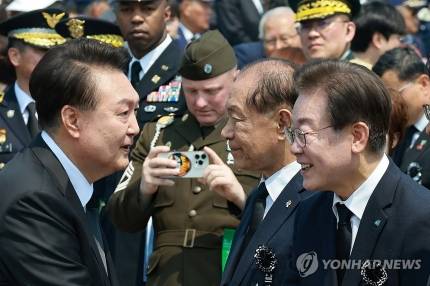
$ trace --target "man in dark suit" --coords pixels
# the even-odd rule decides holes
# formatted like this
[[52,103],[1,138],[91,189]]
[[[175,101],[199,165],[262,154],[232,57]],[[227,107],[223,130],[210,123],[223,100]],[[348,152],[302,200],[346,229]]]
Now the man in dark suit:
[[[54,27],[61,19],[67,17],[64,11],[56,9],[45,9],[26,13],[11,18],[5,21],[0,24],[0,35],[8,37],[8,43],[7,54],[9,63],[16,77],[16,81],[13,85],[9,86],[5,93],[0,92],[0,169],[2,169],[5,165],[15,154],[28,145],[38,132],[37,119],[34,101],[29,92],[29,82],[31,74],[35,66],[49,48],[62,43],[65,41],[62,37],[55,32]],[[40,32],[42,28],[44,32]]]
[[399,166],[401,170],[409,175],[418,183],[430,189],[430,137],[426,134],[425,128],[429,121],[425,116],[422,106],[425,104],[430,104],[430,78],[426,66],[419,55],[413,49],[405,47],[391,50],[382,55],[373,68],[374,72],[380,76],[386,85],[388,87],[398,91],[406,103],[407,109],[407,127],[404,139],[399,142],[393,154],[393,161]]
[[102,177],[126,167],[128,163],[128,152],[133,143],[133,138],[139,131],[134,111],[138,104],[138,96],[121,70],[127,59],[118,50],[94,40],[77,39],[50,50],[35,68],[30,81],[30,91],[36,102],[39,120],[42,131],[29,146],[16,156],[0,173],[1,194],[0,211],[0,285],[118,285],[109,252],[98,224],[98,209],[91,208],[88,204],[93,192],[92,183]]
[[119,27],[127,43],[131,57],[127,71],[128,77],[138,93],[140,100],[137,115],[139,126],[142,130],[145,123],[154,121],[162,116],[171,114],[182,115],[186,109],[185,100],[180,93],[181,83],[181,77],[177,75],[183,51],[169,35],[166,30],[166,23],[170,17],[170,7],[166,0],[115,0],[114,7]]
[[366,68],[340,61],[323,61],[306,64],[295,76],[298,95],[293,111],[292,150],[302,167],[303,185],[307,190],[324,190],[303,202],[297,210],[293,245],[295,254],[292,265],[297,273],[284,285],[342,285],[347,286],[370,285],[426,285],[430,271],[430,227],[429,216],[430,192],[402,173],[384,153],[391,109],[390,95],[381,80]]
[[[264,179],[258,188],[252,192],[246,203],[241,220],[235,236],[223,277],[221,285],[263,285],[270,281],[272,285],[281,285],[288,266],[292,242],[295,211],[300,201],[312,194],[302,188],[302,178],[299,173],[300,167],[291,153],[286,131],[291,125],[291,111],[294,104],[293,77],[294,67],[289,63],[284,61],[267,59],[250,65],[240,72],[234,84],[231,95],[227,103],[229,119],[221,134],[228,139],[235,162],[235,166],[241,169],[253,170],[261,172]],[[258,256],[269,255],[273,255],[270,262],[274,266],[267,268]]]

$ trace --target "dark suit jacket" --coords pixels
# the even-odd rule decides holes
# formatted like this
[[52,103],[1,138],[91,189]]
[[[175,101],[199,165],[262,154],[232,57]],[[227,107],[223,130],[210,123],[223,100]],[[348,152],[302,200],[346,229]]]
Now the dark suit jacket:
[[[422,259],[418,269],[412,270],[400,270],[387,264],[384,268],[387,273],[388,279],[383,286],[412,285],[426,285],[430,272],[430,192],[417,184],[399,170],[391,160],[389,166],[369,200],[362,217],[350,258],[355,260],[378,259],[397,260],[415,259],[413,266],[417,267],[417,259]],[[285,285],[322,285],[326,286],[337,285],[335,269],[325,269],[322,260],[335,259],[335,245],[336,219],[332,210],[333,192],[321,192],[304,201],[297,210],[293,245],[295,253],[292,266],[297,273],[296,258],[305,253],[312,253],[313,259],[309,259],[306,267],[302,267],[302,278],[297,274],[295,278],[284,282]],[[347,286],[365,285],[359,270],[357,266],[354,270],[347,270],[342,285]]]
[[240,69],[244,67],[244,66],[257,60],[262,59],[266,57],[264,49],[263,44],[260,40],[259,42],[252,42],[244,43],[234,46],[234,50],[238,63],[238,68]]
[[174,40],[179,48],[183,50],[185,50],[185,48],[187,44],[187,40],[186,40],[183,32],[181,28],[179,27],[178,29],[177,36]]
[[[287,185],[274,203],[264,219],[259,226],[247,246],[243,248],[244,239],[252,219],[252,214],[256,198],[255,191],[251,194],[247,201],[240,224],[235,234],[234,240],[223,276],[221,285],[257,285],[264,285],[264,273],[259,270],[253,257],[257,248],[261,245],[269,246],[276,255],[278,263],[272,276],[273,281],[271,285],[280,285],[288,268],[288,262],[291,256],[291,250],[295,213],[297,207],[301,201],[308,197],[313,193],[304,190],[302,186],[303,177],[298,172]],[[290,202],[287,208],[287,202]]]
[[117,285],[108,250],[106,254],[109,276],[108,278],[94,239],[89,228],[83,207],[61,164],[39,135],[30,146],[17,155],[0,173],[0,247],[0,285],[65,285],[72,286],[95,285],[106,286]]
[[[175,41],[172,41],[150,68],[141,80],[137,83],[136,88],[140,98],[139,107],[137,118],[141,131],[145,123],[154,121],[160,117],[172,113],[178,115],[182,115],[186,110],[186,106],[184,97],[181,93],[179,97],[179,102],[147,102],[147,97],[151,92],[156,91],[163,85],[168,85],[176,76],[180,67],[183,53],[183,49],[180,48]],[[154,105],[157,109],[152,112],[145,111],[145,107],[149,105]],[[164,110],[169,108],[177,108],[177,110],[173,112]]]
[[415,142],[412,148],[406,148],[405,152],[404,152],[400,167],[401,170],[409,175],[417,182],[421,184],[427,188],[430,188],[430,136],[428,136],[424,130],[420,134],[418,138]]
[[[32,139],[22,116],[18,102],[16,97],[13,84],[7,90],[1,102],[0,100],[0,165],[2,166],[12,159],[14,155],[28,145]],[[5,133],[5,138],[1,138],[4,131]]]
[[[252,0],[216,0],[214,8],[216,13],[218,29],[226,38],[232,46],[246,42],[258,41],[258,35],[259,31],[258,27],[261,16],[258,12]],[[272,0],[269,4],[269,9],[281,6],[288,6],[288,0]]]

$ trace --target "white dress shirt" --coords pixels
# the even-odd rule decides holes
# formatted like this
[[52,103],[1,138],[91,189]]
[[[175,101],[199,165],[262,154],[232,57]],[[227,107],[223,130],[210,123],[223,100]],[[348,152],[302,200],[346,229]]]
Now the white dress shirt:
[[139,61],[142,69],[140,73],[139,74],[139,80],[141,80],[154,63],[164,51],[172,41],[172,38],[168,35],[167,35],[163,42],[140,59],[135,58],[131,53],[132,59],[129,64],[128,71],[128,77],[130,81],[131,79],[131,69],[132,65],[135,61]]
[[[29,113],[27,107],[29,103],[34,102],[35,102],[34,99],[20,88],[17,82],[15,82],[14,87],[14,89],[18,104],[24,121],[26,125],[27,125],[29,118]],[[36,119],[37,117],[37,112],[36,114]]]
[[179,25],[179,30],[180,28],[182,32],[187,43],[189,43],[193,37],[194,35],[189,29],[180,22]]
[[425,115],[423,114],[421,117],[414,125],[418,132],[415,132],[412,137],[411,143],[409,147],[409,148],[413,148],[414,145],[417,139],[419,138],[420,134],[426,127],[429,122]]
[[336,205],[339,202],[347,207],[353,214],[351,218],[352,239],[351,252],[353,247],[359,227],[364,211],[371,196],[374,190],[386,171],[389,165],[389,161],[385,153],[375,169],[371,174],[351,195],[348,199],[344,201],[336,194],[334,194],[332,209],[336,217],[336,221],[339,221]]
[[85,177],[77,167],[67,156],[49,135],[49,134],[44,131],[42,131],[41,135],[43,139],[48,146],[60,162],[66,172],[73,187],[76,192],[81,203],[85,210],[86,205],[89,201],[93,193],[93,186]]
[[279,170],[268,178],[264,180],[267,190],[269,194],[266,199],[266,204],[264,213],[263,218],[265,217],[276,200],[282,192],[285,187],[291,180],[299,171],[302,166],[295,161],[285,166]]

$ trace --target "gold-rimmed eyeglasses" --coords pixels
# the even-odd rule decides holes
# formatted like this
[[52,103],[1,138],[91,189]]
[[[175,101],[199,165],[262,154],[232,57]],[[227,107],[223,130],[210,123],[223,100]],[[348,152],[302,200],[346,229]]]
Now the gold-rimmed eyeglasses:
[[307,135],[310,135],[317,134],[321,131],[332,127],[334,126],[330,125],[316,130],[310,131],[305,132],[297,128],[293,129],[291,128],[287,128],[286,131],[287,138],[288,142],[292,145],[295,142],[302,148],[306,147],[307,143]]

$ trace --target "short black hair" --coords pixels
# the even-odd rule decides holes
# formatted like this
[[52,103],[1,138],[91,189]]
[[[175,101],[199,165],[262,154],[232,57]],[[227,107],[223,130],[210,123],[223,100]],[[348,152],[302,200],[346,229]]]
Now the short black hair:
[[46,130],[59,126],[59,122],[60,112],[63,106],[68,105],[74,106],[82,110],[92,110],[97,106],[98,99],[95,95],[96,85],[92,77],[95,68],[101,68],[107,70],[117,70],[122,72],[127,64],[127,57],[122,51],[99,41],[83,38],[68,41],[64,44],[50,49],[36,66],[31,76],[29,88],[32,96],[36,102],[36,107],[38,114],[38,120],[41,127]]
[[323,90],[327,99],[327,113],[331,126],[336,130],[341,130],[350,125],[360,121],[366,123],[369,129],[369,137],[367,149],[370,153],[380,154],[384,151],[389,125],[391,109],[391,100],[390,95],[380,78],[366,68],[358,65],[342,61],[328,60],[321,60],[317,61],[313,61],[304,65],[295,73],[294,78],[296,85],[296,94],[300,96],[303,92],[310,91]]
[[376,33],[381,33],[387,41],[391,35],[396,34],[401,35],[405,34],[405,26],[404,19],[394,6],[390,5],[391,4],[375,1],[363,5],[359,15],[354,20],[356,27],[355,35],[351,43],[351,50],[357,52],[365,52],[368,48],[372,40],[373,35]]
[[422,74],[428,74],[427,69],[425,64],[416,51],[409,47],[403,47],[401,48],[395,48],[383,54],[378,60],[375,64],[372,69],[377,75],[382,76],[386,72],[390,70],[396,72],[399,80],[404,81],[414,80],[415,79]]

